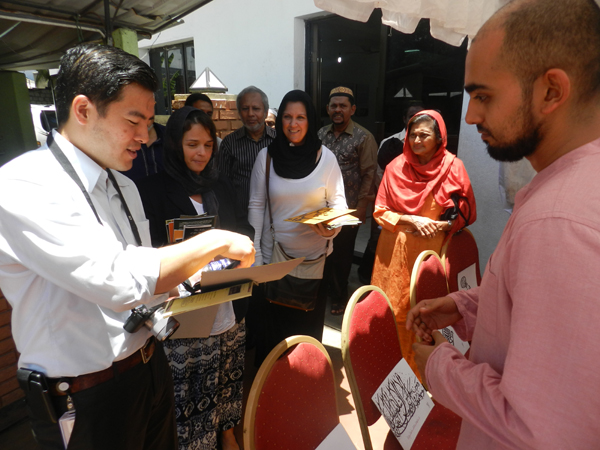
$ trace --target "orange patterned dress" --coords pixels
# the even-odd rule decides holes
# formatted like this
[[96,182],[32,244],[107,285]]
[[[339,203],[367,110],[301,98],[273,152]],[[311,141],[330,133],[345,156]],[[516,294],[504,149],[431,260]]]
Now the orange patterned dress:
[[[382,228],[377,247],[371,283],[380,288],[386,293],[392,304],[398,327],[402,352],[403,356],[414,371],[420,377],[414,358],[412,345],[415,341],[415,334],[405,328],[407,314],[410,309],[410,279],[413,266],[419,254],[425,250],[435,250],[439,255],[446,233],[439,233],[432,239],[416,236],[409,232],[405,232],[412,227],[397,221],[403,213],[390,211],[386,209],[376,208],[373,217]],[[419,215],[434,220],[438,220],[443,209],[441,205],[437,204],[431,192],[426,199]]]

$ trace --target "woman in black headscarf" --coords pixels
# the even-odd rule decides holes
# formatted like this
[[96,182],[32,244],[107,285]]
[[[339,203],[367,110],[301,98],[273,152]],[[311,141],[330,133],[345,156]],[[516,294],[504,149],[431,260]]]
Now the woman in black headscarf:
[[[321,225],[316,226],[299,223],[285,222],[286,219],[326,207],[345,210],[346,204],[342,175],[336,158],[332,152],[322,145],[317,135],[317,116],[310,97],[304,91],[294,90],[285,95],[281,103],[276,120],[276,139],[258,154],[252,173],[250,187],[249,220],[255,231],[256,264],[270,264],[273,250],[273,237],[270,231],[270,221],[268,203],[270,203],[275,238],[287,255],[294,257],[304,257],[309,260],[319,258],[324,252],[331,253],[333,247],[331,242],[339,230],[327,230]],[[322,336],[326,299],[321,295],[314,310],[307,312],[265,302],[264,321],[258,329],[256,358],[259,363],[276,343],[289,336],[299,334],[312,336],[320,340]],[[269,188],[270,202],[267,202],[266,181],[266,166],[268,157],[270,161]]]
[[[241,420],[242,388],[242,373],[244,365],[245,339],[245,324],[243,320],[243,300],[237,300],[234,305],[230,302],[215,306],[216,314],[209,337],[177,338],[177,333],[163,344],[169,360],[174,380],[177,424],[180,449],[195,448],[217,448],[217,441],[221,442],[222,448],[238,448],[232,429]],[[146,216],[149,220],[153,246],[159,247],[167,244],[168,240],[164,221],[185,215],[208,214],[217,216],[217,227],[244,234],[252,238],[254,233],[243,212],[235,210],[236,200],[234,187],[223,175],[219,174],[215,163],[216,135],[215,127],[209,116],[202,111],[191,107],[185,107],[174,112],[167,123],[164,152],[165,172],[137,181]]]

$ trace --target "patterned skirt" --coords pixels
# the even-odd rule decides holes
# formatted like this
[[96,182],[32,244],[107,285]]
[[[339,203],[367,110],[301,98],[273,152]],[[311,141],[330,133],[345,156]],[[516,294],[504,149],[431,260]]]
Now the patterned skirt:
[[243,374],[245,350],[245,322],[238,323],[224,333],[206,338],[184,339],[173,339],[164,341],[164,348],[173,374],[175,397],[176,418],[180,450],[216,450],[220,433],[237,425],[241,419],[243,388]]

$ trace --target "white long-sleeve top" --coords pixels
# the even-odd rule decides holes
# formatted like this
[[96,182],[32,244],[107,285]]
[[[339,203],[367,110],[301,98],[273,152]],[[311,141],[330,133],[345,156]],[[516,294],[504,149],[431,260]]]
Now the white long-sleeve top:
[[[138,247],[118,194],[102,168],[56,132],[55,141],[72,164],[87,191],[103,223],[100,225],[81,191],[46,147],[29,152],[4,165],[0,170],[0,287],[12,307],[12,333],[20,355],[19,366],[42,371],[49,377],[76,376],[101,370],[130,355],[142,346],[150,334],[145,328],[131,335],[122,327],[132,308],[144,303],[151,307],[166,300],[167,294],[155,296],[154,292],[160,269],[160,261],[157,249]],[[139,231],[144,246],[150,247],[150,232],[138,192],[133,182],[120,173],[113,171]]]
[[[270,179],[270,199],[276,239],[288,255],[295,257],[318,258],[325,251],[327,239],[313,232],[307,224],[286,222],[285,219],[326,207],[341,209],[347,209],[342,175],[335,155],[326,147],[322,145],[322,154],[316,168],[307,177],[300,179],[288,179],[279,177],[275,172],[271,160]],[[270,263],[272,254],[273,240],[271,235],[269,213],[267,205],[265,175],[267,151],[265,147],[258,155],[252,172],[250,186],[250,198],[248,218],[255,231],[254,245],[256,250],[256,264]],[[329,244],[328,255],[334,247]],[[335,233],[330,240],[339,232],[339,227]]]

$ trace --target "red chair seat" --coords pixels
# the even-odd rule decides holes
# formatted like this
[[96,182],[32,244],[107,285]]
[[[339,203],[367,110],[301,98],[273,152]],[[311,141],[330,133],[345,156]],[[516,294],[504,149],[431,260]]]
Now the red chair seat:
[[[395,318],[389,300],[379,288],[372,286],[364,286],[354,293],[348,304],[342,326],[342,353],[347,374],[358,415],[362,434],[366,450],[372,450],[372,445],[369,425],[373,425],[381,416],[372,398],[374,393],[402,357]],[[445,450],[455,449],[460,430],[461,418],[441,405],[436,404],[420,431],[411,449],[424,450],[428,449]],[[401,445],[391,431],[387,434],[383,449],[388,450],[402,449]]]
[[339,423],[336,394],[336,384],[330,359],[324,347],[315,339],[305,336],[295,336],[282,341],[267,357],[258,372],[250,392],[244,423],[244,443],[246,449],[271,450],[304,450],[316,448]]

